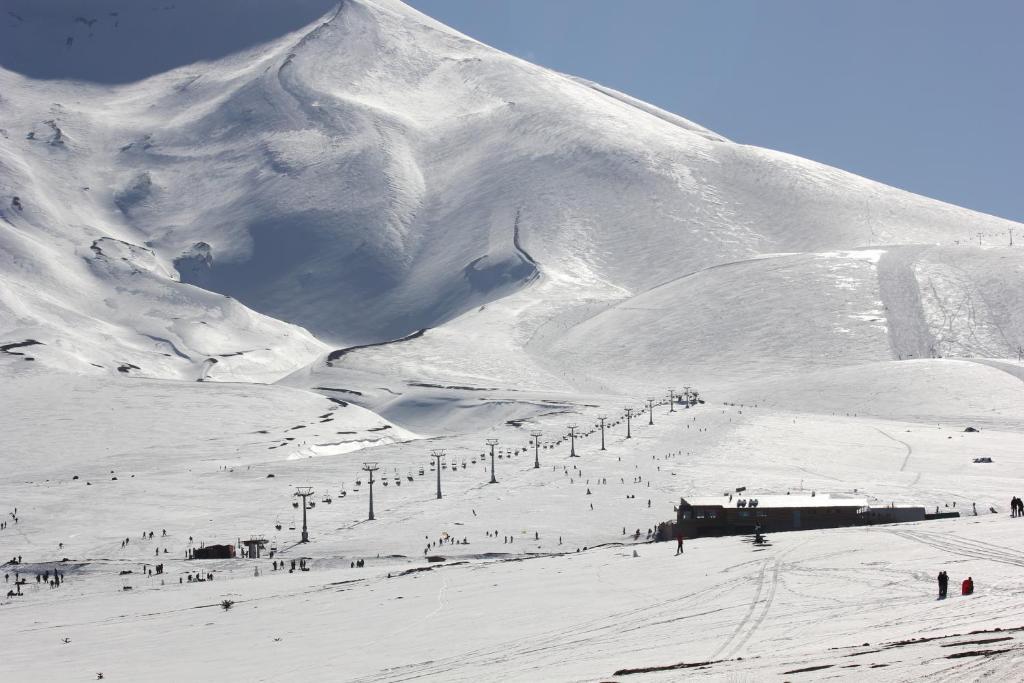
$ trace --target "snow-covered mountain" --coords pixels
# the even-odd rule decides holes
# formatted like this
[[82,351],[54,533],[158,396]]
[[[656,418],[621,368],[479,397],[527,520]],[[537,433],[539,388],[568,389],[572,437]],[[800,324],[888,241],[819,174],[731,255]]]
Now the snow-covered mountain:
[[[298,2],[286,11],[276,2],[83,3],[13,0],[0,22],[0,178],[2,246],[0,339],[42,341],[36,361],[84,370],[135,365],[130,371],[150,377],[267,379],[301,366],[332,347],[379,342],[446,323],[491,302],[514,295],[517,310],[486,324],[500,336],[532,335],[538,327],[529,312],[583,324],[549,343],[556,365],[582,336],[589,354],[606,355],[642,345],[644,357],[660,365],[682,356],[713,368],[738,356],[779,357],[796,366],[830,357],[873,361],[900,355],[901,345],[885,338],[908,324],[921,332],[908,349],[1010,355],[1022,341],[1020,315],[1001,306],[971,308],[970,319],[923,304],[892,308],[879,275],[974,302],[997,295],[999,272],[1019,286],[1017,251],[967,253],[954,245],[978,233],[1002,236],[1012,223],[906,193],[801,158],[740,144],[610,89],[538,67],[478,43],[392,0]],[[615,308],[583,323],[579,303],[614,302]],[[946,245],[946,250],[907,249],[877,261],[888,245]],[[660,344],[646,331],[655,322],[675,344]],[[881,250],[873,258],[834,254],[865,247]],[[738,320],[750,325],[750,334],[733,335]]]
[[[1024,369],[1024,250],[1006,244],[1015,223],[927,199],[791,155],[745,145],[609,88],[527,63],[451,30],[395,0],[6,0],[0,7],[0,509],[0,555],[6,575],[66,572],[60,589],[39,580],[0,600],[0,680],[188,678],[398,680],[678,680],[679,676],[745,680],[822,671],[848,680],[1010,678],[1017,672],[1021,557],[1002,506],[1024,488]],[[684,558],[643,533],[672,517],[680,497],[716,495],[746,486],[752,493],[828,492],[882,505],[904,502],[973,512],[966,519],[872,528],[771,534],[775,545],[753,549],[735,537],[688,540]],[[184,560],[200,543],[236,543],[264,536],[275,558]],[[978,579],[978,596],[935,603],[932,577],[945,565]],[[310,544],[300,544],[297,486],[311,486]],[[670,387],[698,389],[705,402],[671,409],[661,401]],[[447,451],[435,475],[432,449]]]

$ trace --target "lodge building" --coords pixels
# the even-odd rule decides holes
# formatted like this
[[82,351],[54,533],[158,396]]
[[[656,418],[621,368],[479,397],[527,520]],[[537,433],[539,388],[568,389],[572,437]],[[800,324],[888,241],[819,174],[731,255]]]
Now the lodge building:
[[720,497],[705,497],[680,500],[673,532],[689,538],[753,533],[758,526],[764,532],[775,532],[818,529],[925,520],[925,509],[918,506],[870,505],[866,498],[837,496],[829,494],[756,495],[725,494]]

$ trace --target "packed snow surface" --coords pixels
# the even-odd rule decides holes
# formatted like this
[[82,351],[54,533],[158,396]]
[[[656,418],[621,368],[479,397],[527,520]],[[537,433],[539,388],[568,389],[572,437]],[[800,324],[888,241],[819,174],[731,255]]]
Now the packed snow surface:
[[[0,17],[0,554],[6,581],[0,599],[0,680],[401,680],[1008,680],[1020,678],[1024,551],[1006,503],[1024,492],[1024,262],[1021,225],[915,195],[791,155],[741,144],[602,85],[539,67],[476,42],[393,0],[224,1],[8,0]],[[910,524],[768,534],[768,546],[743,537],[687,539],[683,555],[649,536],[683,498],[720,500],[740,487],[757,499],[913,504],[962,517]],[[263,537],[273,557],[189,561],[190,549]],[[312,486],[308,544],[299,543],[303,516],[295,489]],[[935,600],[938,570],[951,573],[951,596]],[[669,389],[700,399],[669,406]],[[374,463],[373,521],[365,463]],[[969,575],[978,589],[961,597],[958,582]]]

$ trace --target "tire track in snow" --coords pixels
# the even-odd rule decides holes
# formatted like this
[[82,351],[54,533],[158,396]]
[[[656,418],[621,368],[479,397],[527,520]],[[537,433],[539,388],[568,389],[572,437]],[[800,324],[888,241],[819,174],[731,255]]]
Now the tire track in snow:
[[940,534],[932,532],[889,529],[883,529],[888,533],[944,551],[974,559],[990,561],[1024,568],[1024,553],[1014,552],[993,544],[970,540],[957,536]]

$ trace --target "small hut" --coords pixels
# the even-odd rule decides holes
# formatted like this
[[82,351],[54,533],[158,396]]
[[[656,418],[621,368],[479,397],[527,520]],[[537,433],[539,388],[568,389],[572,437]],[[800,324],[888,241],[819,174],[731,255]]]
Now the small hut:
[[193,549],[192,554],[192,559],[230,559],[236,557],[235,545],[225,544],[223,545],[209,545]]

